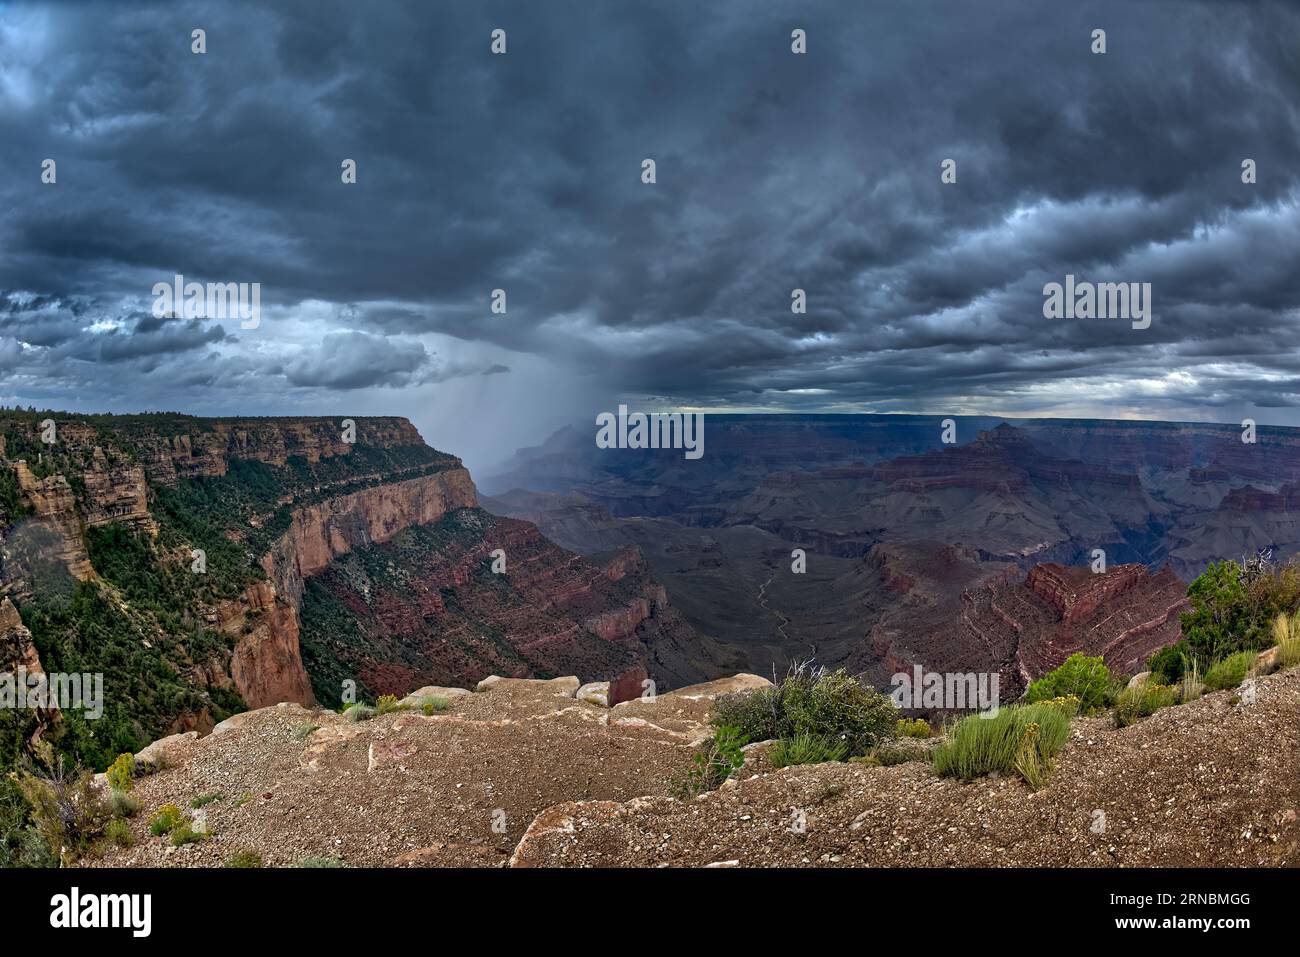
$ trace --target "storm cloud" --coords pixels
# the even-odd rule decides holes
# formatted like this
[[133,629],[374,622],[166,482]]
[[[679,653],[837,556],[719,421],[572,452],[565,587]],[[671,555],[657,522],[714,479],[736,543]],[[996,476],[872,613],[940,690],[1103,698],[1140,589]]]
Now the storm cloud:
[[[1160,417],[1300,424],[1300,269],[1300,8],[1280,2],[1085,2],[1047,7],[1032,0],[856,4],[839,2],[367,3],[283,0],[275,3],[0,4],[0,399],[56,407],[245,413],[379,411],[410,415],[431,439],[461,453],[503,455],[563,420],[635,403],[723,410],[895,411]],[[221,319],[150,320],[151,286],[176,274],[201,282],[261,282],[264,317],[255,330]],[[1145,331],[1120,321],[1044,319],[1043,286],[1065,278],[1152,283],[1155,318]],[[489,52],[494,28],[507,31],[507,54]],[[191,53],[192,29],[206,30],[207,54]],[[807,314],[791,313],[794,288],[807,290]],[[791,53],[793,29],[807,31],[807,54]],[[57,160],[57,184],[41,183],[44,159]],[[357,161],[357,183],[341,183],[343,160]],[[643,159],[656,160],[657,183],[641,182]],[[507,312],[491,312],[492,290],[507,291]],[[943,160],[956,160],[956,183],[940,182]],[[1091,52],[1093,29],[1106,30],[1106,53]],[[1255,160],[1257,183],[1242,183],[1242,160]]]

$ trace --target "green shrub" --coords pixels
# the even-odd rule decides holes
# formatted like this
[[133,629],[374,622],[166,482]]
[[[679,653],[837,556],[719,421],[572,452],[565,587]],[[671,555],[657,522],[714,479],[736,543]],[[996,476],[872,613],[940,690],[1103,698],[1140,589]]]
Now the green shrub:
[[1006,774],[1016,773],[1034,788],[1050,770],[1053,760],[1069,736],[1070,720],[1060,707],[1044,703],[1036,703],[1003,708],[992,718],[973,715],[965,718],[953,728],[950,738],[935,749],[931,761],[938,774],[968,780],[994,772]]
[[175,847],[180,847],[190,843],[194,843],[204,840],[206,835],[193,829],[191,822],[184,821],[173,828],[170,832],[170,842]]
[[767,759],[773,767],[780,768],[789,766],[843,761],[848,751],[848,745],[843,741],[833,738],[816,735],[801,730],[792,737],[778,740],[767,755]]
[[431,696],[423,699],[421,706],[422,713],[427,716],[447,710],[450,705],[449,699],[439,696]]
[[1296,569],[1290,565],[1277,573],[1263,559],[1253,559],[1243,564],[1227,560],[1213,563],[1188,586],[1192,609],[1180,615],[1180,626],[1190,649],[1204,661],[1218,661],[1237,652],[1270,644],[1278,611],[1295,608]]
[[380,716],[395,712],[404,711],[409,710],[408,706],[401,704],[398,698],[394,695],[381,695],[377,700],[375,708],[375,713]]
[[1114,719],[1116,727],[1125,727],[1153,714],[1156,710],[1176,704],[1178,697],[1178,691],[1172,687],[1150,680],[1146,680],[1126,689],[1118,696],[1115,706]]
[[190,807],[194,809],[200,809],[222,798],[221,793],[209,792],[195,797],[190,803]]
[[263,868],[263,862],[259,854],[253,850],[245,850],[235,854],[226,861],[225,866],[229,868],[245,869],[252,868]]
[[1157,651],[1148,659],[1147,668],[1151,673],[1153,679],[1165,684],[1176,685],[1183,679],[1190,660],[1194,657],[1186,640],[1181,640],[1176,643],[1165,647]]
[[836,673],[799,664],[777,686],[723,697],[714,705],[713,724],[734,727],[746,743],[772,739],[789,739],[801,734],[845,744],[845,756],[865,755],[877,744],[892,737],[896,732],[898,716],[892,701],[874,689],[867,688],[841,668]]
[[106,770],[106,780],[112,790],[123,793],[128,792],[133,788],[135,771],[135,760],[133,755],[129,753],[121,753]]
[[1279,668],[1288,668],[1300,664],[1300,639],[1296,639],[1285,642],[1278,646],[1278,660]]
[[343,712],[348,721],[355,723],[368,720],[376,715],[376,709],[362,703],[357,703],[350,706]]
[[303,741],[315,731],[319,729],[319,725],[313,724],[309,722],[304,722],[296,725],[293,729],[293,736],[296,741]]
[[132,831],[128,823],[120,818],[113,818],[104,827],[104,836],[118,847],[126,848],[132,846],[134,839]]
[[735,727],[723,725],[716,728],[714,736],[693,755],[691,766],[685,775],[673,781],[670,787],[671,792],[679,798],[688,799],[707,791],[716,790],[732,773],[743,765],[744,759],[742,748],[746,742]]
[[1206,672],[1204,681],[1206,689],[1210,691],[1223,690],[1239,686],[1245,678],[1258,653],[1251,651],[1241,651],[1233,654],[1211,665]]
[[928,721],[922,718],[902,718],[897,721],[896,732],[900,737],[923,738],[929,738],[933,736],[933,730]]
[[1110,701],[1112,678],[1101,657],[1088,657],[1077,651],[1057,668],[1040,677],[1029,685],[1024,697],[1024,704],[1032,704],[1059,697],[1072,696],[1079,699],[1081,713],[1092,714],[1105,709]]
[[326,856],[309,856],[301,859],[296,866],[299,868],[341,868],[345,867],[344,863],[337,858]]
[[188,819],[184,813],[176,804],[166,803],[159,807],[150,821],[149,828],[151,834],[155,836],[162,836],[169,833]]
[[94,840],[111,814],[90,771],[79,767],[67,772],[60,757],[50,773],[25,770],[17,772],[17,788],[30,807],[31,824],[47,846],[59,855],[62,864],[70,865],[93,847]]
[[127,818],[134,817],[140,807],[139,801],[128,794],[118,790],[111,790],[108,796],[108,803],[111,813],[118,818]]

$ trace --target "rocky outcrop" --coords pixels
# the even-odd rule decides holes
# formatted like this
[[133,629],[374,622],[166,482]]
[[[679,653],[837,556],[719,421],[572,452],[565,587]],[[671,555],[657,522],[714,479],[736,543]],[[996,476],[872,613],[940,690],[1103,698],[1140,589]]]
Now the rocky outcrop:
[[[89,578],[93,573],[82,539],[82,527],[73,490],[65,477],[57,474],[38,479],[23,460],[13,464],[19,490],[33,511],[33,517],[24,523],[41,527],[51,533],[48,537],[52,545],[48,556],[64,564],[72,575],[79,579]],[[19,534],[32,536],[38,533],[34,531]]]
[[79,473],[85,489],[83,504],[85,525],[90,526],[119,522],[130,528],[155,537],[159,527],[148,511],[148,491],[144,470],[139,466],[111,463],[100,447],[96,447],[92,454],[90,467]]
[[336,558],[357,548],[386,542],[399,532],[411,526],[433,524],[453,509],[477,506],[477,494],[468,472],[461,467],[435,474],[370,488],[294,510],[290,529],[281,537],[262,564],[284,595],[294,595],[302,590],[295,580],[316,574]]
[[418,432],[407,419],[395,417],[359,417],[352,420],[356,427],[355,444],[344,441],[343,418],[192,419],[189,430],[169,434],[147,433],[131,437],[139,450],[150,480],[165,486],[175,486],[181,478],[225,475],[231,458],[250,460],[283,467],[291,456],[300,456],[308,462],[351,454],[356,444],[376,448],[392,448],[424,445]]
[[43,674],[44,670],[30,632],[23,623],[17,609],[7,596],[0,599],[0,673],[15,673],[20,666],[30,674]]
[[299,614],[305,578],[320,572],[333,560],[355,548],[386,541],[407,527],[435,522],[452,509],[472,506],[477,502],[473,485],[465,469],[453,470],[359,491],[294,510],[290,527],[262,561],[269,580],[252,584],[237,601],[220,607],[217,617],[224,632],[240,635],[232,657],[231,674],[241,695],[252,708],[284,701],[311,704],[315,701],[301,655]]

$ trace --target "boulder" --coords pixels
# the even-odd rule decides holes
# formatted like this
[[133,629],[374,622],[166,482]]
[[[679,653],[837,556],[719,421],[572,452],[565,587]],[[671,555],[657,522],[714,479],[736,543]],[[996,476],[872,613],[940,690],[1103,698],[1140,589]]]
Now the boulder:
[[1143,671],[1134,675],[1129,681],[1126,688],[1133,688],[1144,683],[1150,679],[1151,675],[1151,671]]
[[610,682],[591,682],[580,687],[575,695],[577,700],[604,707],[608,707],[608,694],[610,686]]
[[189,731],[160,739],[148,745],[135,755],[136,763],[151,765],[158,768],[176,764],[192,750],[193,744],[199,736],[197,731]]
[[425,699],[434,697],[443,698],[451,701],[458,697],[471,695],[473,692],[463,688],[435,686],[424,686],[412,692],[401,699],[400,704],[412,708],[420,708],[424,703]]
[[582,684],[578,677],[570,676],[548,679],[509,678],[492,675],[477,683],[475,692],[484,692],[496,689],[511,690],[509,689],[532,690],[573,698]]

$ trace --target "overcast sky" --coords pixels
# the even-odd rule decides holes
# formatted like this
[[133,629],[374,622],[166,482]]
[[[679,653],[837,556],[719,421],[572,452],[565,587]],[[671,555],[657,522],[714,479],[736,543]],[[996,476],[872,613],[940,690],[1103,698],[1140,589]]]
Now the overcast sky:
[[[873,2],[459,0],[0,4],[0,402],[89,411],[175,410],[206,414],[405,414],[432,443],[483,468],[567,422],[629,404],[726,410],[891,411],[1204,419],[1300,425],[1300,3],[877,0]],[[1155,314],[1148,330],[1121,320],[1043,318],[1043,286],[1071,273],[1081,280],[1151,282]],[[244,331],[237,320],[154,318],[152,287],[178,273],[195,282],[261,282],[262,324]],[[807,315],[790,312],[793,288],[807,290]],[[507,54],[490,53],[492,29],[506,30]],[[807,30],[807,54],[791,53],[792,29]],[[490,312],[492,289],[506,289],[507,313]],[[192,29],[206,30],[207,54],[191,53]],[[340,163],[356,159],[357,184],[342,184]],[[1258,183],[1242,184],[1244,158],[1256,160]],[[945,158],[957,160],[956,183],[939,181]],[[1093,29],[1106,30],[1106,54],[1091,53]],[[657,183],[641,182],[644,158],[657,161]],[[57,183],[41,183],[44,159],[57,161]]]

